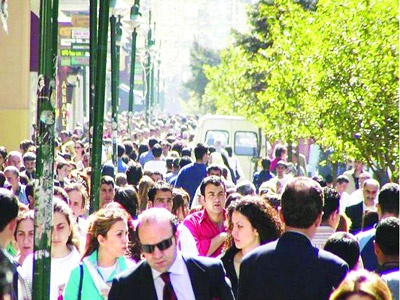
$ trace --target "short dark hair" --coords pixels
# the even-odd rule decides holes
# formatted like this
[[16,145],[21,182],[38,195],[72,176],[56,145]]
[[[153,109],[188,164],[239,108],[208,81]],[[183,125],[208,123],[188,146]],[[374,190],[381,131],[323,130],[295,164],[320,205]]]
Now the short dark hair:
[[201,143],[198,143],[196,147],[194,149],[195,159],[198,160],[202,159],[205,154],[208,153],[208,148],[205,144]]
[[157,157],[161,157],[162,153],[162,148],[159,143],[155,144],[151,149],[151,151],[154,157],[159,158]]
[[201,195],[205,196],[205,189],[207,185],[211,184],[217,186],[222,186],[226,192],[226,187],[224,182],[222,178],[217,176],[209,176],[204,178],[200,185],[200,189]]
[[236,192],[237,192],[243,196],[252,195],[256,194],[256,188],[254,184],[251,181],[247,180],[243,180],[245,181],[242,181],[236,185]]
[[129,164],[127,171],[126,169],[127,183],[134,186],[135,186],[139,184],[139,182],[143,175],[143,171],[142,167],[139,163]]
[[150,138],[148,143],[150,150],[153,146],[154,148],[154,145],[158,143],[158,140],[156,138],[152,137],[153,138]]
[[192,153],[192,150],[190,148],[186,147],[184,148],[183,148],[181,152],[181,156],[188,156],[190,157]]
[[192,163],[192,159],[191,158],[187,156],[184,156],[180,158],[179,161],[179,168],[182,168],[187,165],[191,163]]
[[381,220],[378,224],[376,228],[375,241],[379,247],[382,251],[384,255],[394,256],[394,255],[398,256],[399,252],[399,219],[395,217],[389,217]]
[[326,187],[327,185],[327,183],[324,177],[320,175],[316,175],[312,177],[312,180],[316,181],[317,182],[318,182],[321,187]]
[[271,162],[271,161],[268,157],[264,157],[263,159],[262,157],[261,163],[262,169],[267,170],[269,170]]
[[318,182],[306,177],[296,177],[286,185],[282,194],[281,199],[282,212],[285,224],[290,227],[307,229],[307,228],[311,227],[323,210],[324,200],[322,189]]
[[18,216],[19,205],[18,204],[19,202],[16,196],[12,194],[12,192],[6,189],[2,188],[0,188],[0,232],[2,232],[10,222]]
[[378,198],[379,207],[380,207],[382,213],[391,213],[397,215],[395,216],[399,216],[399,185],[395,183],[388,183],[383,186],[382,187],[379,193]]
[[126,152],[125,147],[123,144],[118,144],[117,147],[117,153],[118,157],[122,157],[125,153]]
[[220,171],[221,175],[222,175],[222,169],[219,165],[215,164],[211,164],[211,165],[207,167],[207,174],[210,174],[211,171]]
[[3,146],[0,146],[0,155],[4,158],[2,159],[6,159],[8,154],[8,153],[7,149]]
[[332,253],[343,259],[349,266],[350,270],[354,268],[359,260],[360,256],[360,248],[359,243],[355,236],[350,233],[344,232],[336,232],[331,235],[326,242],[324,246],[324,250]]
[[109,185],[113,185],[111,186],[115,187],[115,183],[114,179],[110,176],[104,175],[106,176],[102,176],[100,181],[100,185],[104,184]]
[[36,159],[36,154],[32,152],[26,152],[23,156],[23,162],[30,161],[35,161]]
[[340,184],[345,183],[349,183],[349,182],[348,178],[344,175],[341,175],[336,178],[336,182]]
[[322,217],[322,222],[323,222],[327,221],[332,213],[336,211],[339,211],[340,196],[336,190],[332,188],[326,187],[324,187],[323,190],[324,198],[324,202],[323,211],[324,213]]
[[157,191],[164,191],[162,192],[170,191],[172,196],[173,188],[171,185],[164,181],[158,181],[152,186],[150,188],[148,192],[148,200],[153,202],[155,198]]

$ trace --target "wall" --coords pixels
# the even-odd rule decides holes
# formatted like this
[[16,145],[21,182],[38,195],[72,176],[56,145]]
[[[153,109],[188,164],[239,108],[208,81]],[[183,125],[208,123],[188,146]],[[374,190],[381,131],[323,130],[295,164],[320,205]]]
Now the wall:
[[0,145],[6,146],[9,151],[18,149],[21,140],[28,138],[31,126],[30,122],[30,102],[29,95],[30,79],[29,66],[30,44],[30,9],[29,5],[30,1],[24,0],[13,0],[8,2],[8,36],[2,28],[0,28],[0,130]]

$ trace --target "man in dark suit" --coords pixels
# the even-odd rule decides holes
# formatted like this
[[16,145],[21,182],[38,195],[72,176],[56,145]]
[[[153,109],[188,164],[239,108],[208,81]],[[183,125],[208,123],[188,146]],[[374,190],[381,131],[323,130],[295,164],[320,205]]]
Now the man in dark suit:
[[229,282],[225,276],[225,271],[220,260],[214,258],[198,257],[193,257],[182,254],[177,250],[177,228],[172,214],[163,208],[151,208],[141,214],[136,230],[140,241],[142,245],[142,249],[145,260],[136,265],[133,269],[126,271],[114,279],[109,295],[108,300],[138,299],[153,300],[174,299],[195,300],[222,299],[233,300],[234,298]]
[[252,299],[293,300],[321,300],[328,299],[331,292],[337,287],[348,271],[348,265],[340,258],[323,250],[313,247],[310,241],[322,220],[323,196],[321,185],[309,178],[303,177],[298,177],[287,183],[281,198],[280,216],[285,225],[285,232],[278,240],[259,247],[245,256],[241,264],[240,270],[238,300]]
[[348,206],[345,210],[346,215],[350,218],[351,222],[351,226],[349,231],[354,234],[359,233],[362,229],[362,224],[363,216],[366,210],[372,210],[372,211],[376,210],[377,198],[380,186],[378,181],[374,179],[367,179],[363,184],[363,201],[352,205]]

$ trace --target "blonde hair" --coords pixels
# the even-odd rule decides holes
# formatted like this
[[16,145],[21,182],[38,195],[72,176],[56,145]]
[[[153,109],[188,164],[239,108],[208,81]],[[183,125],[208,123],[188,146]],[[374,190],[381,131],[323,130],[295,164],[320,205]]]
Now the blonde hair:
[[356,295],[361,295],[368,296],[374,300],[392,300],[391,292],[386,283],[376,274],[368,271],[364,269],[360,269],[355,271],[351,271],[345,278],[334,292],[330,296],[329,300],[346,300],[349,296]]

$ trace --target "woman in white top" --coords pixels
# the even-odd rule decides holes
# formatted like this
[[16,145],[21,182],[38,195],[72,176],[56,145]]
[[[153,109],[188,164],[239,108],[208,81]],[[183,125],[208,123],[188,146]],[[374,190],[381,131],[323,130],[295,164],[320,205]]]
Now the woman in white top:
[[[53,229],[52,236],[51,259],[50,297],[51,300],[57,300],[62,296],[65,285],[69,277],[71,270],[79,264],[80,258],[81,256],[79,252],[78,237],[76,233],[75,219],[72,212],[67,203],[57,198],[53,198]],[[26,258],[22,267],[23,272],[32,285],[33,259],[33,253]]]

